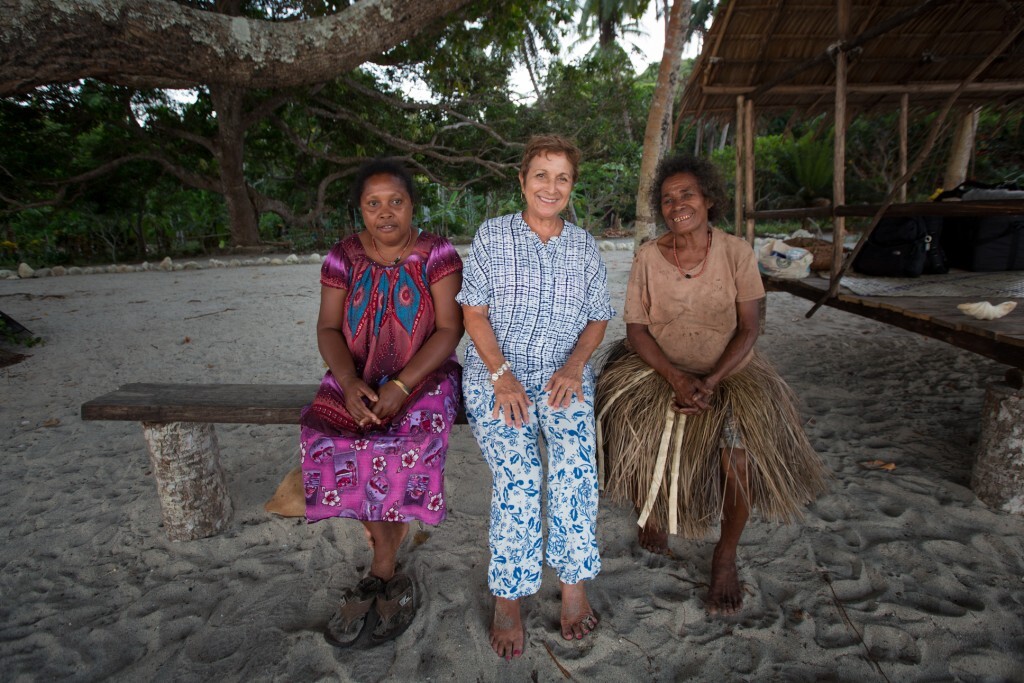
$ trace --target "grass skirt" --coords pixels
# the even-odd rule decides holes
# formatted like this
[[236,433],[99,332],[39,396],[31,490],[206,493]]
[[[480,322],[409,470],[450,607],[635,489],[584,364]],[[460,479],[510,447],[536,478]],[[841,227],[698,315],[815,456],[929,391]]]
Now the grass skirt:
[[747,367],[724,380],[711,398],[711,409],[693,417],[673,412],[674,392],[670,384],[621,342],[610,351],[596,388],[599,472],[607,496],[618,502],[632,504],[640,514],[639,524],[653,523],[657,528],[689,538],[701,538],[720,520],[724,501],[719,436],[729,409],[741,431],[746,453],[751,508],[759,510],[764,518],[787,523],[801,518],[802,508],[827,487],[824,465],[806,438],[791,389],[765,359],[756,353]]

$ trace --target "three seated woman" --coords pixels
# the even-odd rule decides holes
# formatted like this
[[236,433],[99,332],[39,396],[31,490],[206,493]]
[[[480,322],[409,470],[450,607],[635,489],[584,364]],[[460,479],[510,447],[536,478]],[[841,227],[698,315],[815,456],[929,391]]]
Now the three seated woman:
[[[721,537],[713,555],[708,611],[732,613],[742,604],[735,549],[753,506],[769,518],[789,521],[824,488],[824,469],[803,433],[790,390],[754,349],[763,289],[750,245],[711,226],[726,199],[712,164],[688,157],[664,160],[651,199],[669,231],[636,252],[624,304],[628,338],[613,347],[599,381],[590,362],[613,315],[605,266],[590,234],[562,217],[579,173],[580,152],[568,139],[547,134],[529,140],[518,171],[524,210],[485,221],[477,232],[464,265],[450,242],[413,227],[415,184],[406,169],[391,160],[373,160],[359,170],[351,192],[366,227],[335,244],[323,265],[317,339],[328,370],[301,421],[301,454],[308,521],[339,517],[360,520],[373,553],[368,575],[344,591],[325,634],[334,645],[377,644],[400,636],[415,616],[417,598],[413,579],[397,569],[397,553],[412,520],[435,526],[446,517],[444,469],[449,433],[463,393],[468,420],[492,475],[488,585],[495,599],[490,628],[491,647],[502,658],[519,657],[526,643],[521,601],[540,590],[543,561],[557,572],[561,595],[561,636],[580,640],[599,625],[584,588],[601,570],[596,527],[599,479],[599,438],[606,456],[607,494],[637,509],[640,545],[653,552],[666,552],[669,532],[699,538],[721,520]],[[462,371],[454,353],[464,329],[470,338]]]

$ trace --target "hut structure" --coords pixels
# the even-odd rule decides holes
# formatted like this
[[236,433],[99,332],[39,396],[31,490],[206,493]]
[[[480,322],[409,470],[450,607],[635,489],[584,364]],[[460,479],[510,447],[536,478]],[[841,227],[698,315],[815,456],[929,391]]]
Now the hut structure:
[[[830,277],[765,283],[817,302],[808,314],[827,304],[933,337],[1024,369],[1024,293],[1016,296],[1021,314],[994,321],[976,321],[955,309],[964,296],[860,296],[839,287],[853,254],[844,255],[845,219],[850,216],[873,217],[855,252],[882,216],[933,215],[983,216],[1024,214],[1024,200],[906,203],[906,182],[927,155],[929,143],[921,150],[908,150],[908,119],[922,113],[937,112],[934,135],[947,123],[982,106],[1019,106],[1024,104],[1024,0],[723,0],[684,90],[679,116],[723,119],[736,127],[736,164],[735,225],[753,242],[755,220],[810,217],[832,219],[834,249]],[[754,123],[756,114],[781,112],[811,117],[826,113],[835,123],[833,202],[832,206],[759,212],[754,208]],[[899,110],[899,173],[901,180],[874,205],[847,205],[845,187],[847,122],[860,114]]]

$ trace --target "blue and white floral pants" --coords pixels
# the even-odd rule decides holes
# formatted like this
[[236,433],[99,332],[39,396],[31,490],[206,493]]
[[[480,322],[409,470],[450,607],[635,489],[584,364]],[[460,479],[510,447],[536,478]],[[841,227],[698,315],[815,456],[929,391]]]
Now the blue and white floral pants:
[[596,436],[593,402],[594,383],[584,382],[585,401],[575,398],[568,408],[552,408],[547,403],[549,394],[539,386],[525,386],[530,401],[529,422],[519,429],[505,425],[503,416],[492,418],[495,397],[490,385],[466,385],[464,391],[468,421],[492,472],[493,484],[489,538],[491,556],[488,578],[489,589],[497,597],[515,599],[536,593],[540,589],[543,554],[542,550],[541,493],[543,470],[540,458],[539,438],[543,436],[547,450],[546,517],[548,538],[546,551],[547,561],[565,584],[573,584],[597,576],[601,566],[596,539],[596,523],[598,508],[598,486],[595,462]]

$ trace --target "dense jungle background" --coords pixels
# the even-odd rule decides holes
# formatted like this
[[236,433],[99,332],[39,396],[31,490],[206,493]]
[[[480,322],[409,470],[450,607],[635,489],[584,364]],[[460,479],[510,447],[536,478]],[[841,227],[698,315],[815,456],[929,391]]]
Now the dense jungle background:
[[[523,143],[532,132],[559,132],[575,139],[585,155],[571,207],[577,222],[598,235],[631,235],[647,112],[657,80],[657,62],[637,73],[628,54],[639,41],[664,41],[664,35],[637,35],[637,22],[651,3],[601,0],[473,2],[453,17],[337,79],[310,87],[269,89],[210,86],[181,91],[113,85],[90,78],[0,98],[0,268],[135,261],[226,252],[242,248],[321,253],[358,223],[347,197],[347,178],[366,156],[398,156],[416,171],[421,197],[417,212],[420,225],[458,241],[467,241],[483,218],[519,209],[518,162]],[[758,119],[755,149],[757,208],[808,206],[830,199],[832,184],[831,120],[792,115]],[[852,122],[848,135],[847,199],[849,203],[879,201],[897,175],[897,112],[881,112]],[[981,113],[970,176],[982,183],[1024,183],[1024,135],[1021,112],[986,109]],[[351,3],[316,0],[181,1],[181,5],[208,11],[287,22],[325,15]],[[712,157],[731,181],[734,171],[733,132],[726,121],[674,120],[671,147]],[[951,128],[909,186],[909,200],[926,199],[939,187]],[[692,2],[690,40],[697,42],[714,9],[714,2]],[[922,145],[933,115],[911,115],[910,154]],[[579,57],[565,57],[571,43],[596,37],[595,47]],[[526,95],[512,89],[513,73],[528,76]],[[694,62],[683,60],[679,82],[684,84]]]

